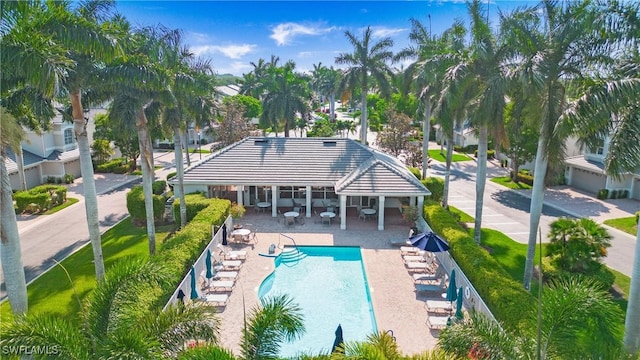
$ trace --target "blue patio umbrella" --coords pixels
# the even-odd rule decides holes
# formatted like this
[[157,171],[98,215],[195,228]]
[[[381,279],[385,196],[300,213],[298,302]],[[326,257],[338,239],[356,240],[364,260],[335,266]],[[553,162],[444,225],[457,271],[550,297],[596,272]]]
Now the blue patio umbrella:
[[452,270],[451,273],[449,280],[449,283],[446,294],[446,301],[448,301],[452,302],[457,300],[458,295],[455,276],[455,270]]
[[199,297],[197,290],[197,284],[196,286],[197,281],[196,276],[195,269],[192,265],[191,273],[190,271],[191,279],[191,288],[190,299],[195,300],[193,299],[198,299]]
[[332,353],[338,351],[338,348],[342,345],[344,341],[343,336],[343,331],[341,325],[339,324],[335,332],[336,337],[334,341],[332,349]]
[[226,224],[223,224],[222,229],[222,245],[226,246],[228,244],[227,241],[227,229]]
[[213,278],[212,265],[212,257],[210,249],[207,249],[207,254],[205,259],[206,271],[206,278],[209,279]]
[[459,287],[457,297],[456,304],[456,308],[455,317],[460,320],[464,319],[463,318],[462,308],[463,298],[463,287]]
[[441,252],[448,251],[450,247],[447,242],[434,233],[433,231],[430,231],[417,234],[409,238],[412,245],[420,249],[432,252]]

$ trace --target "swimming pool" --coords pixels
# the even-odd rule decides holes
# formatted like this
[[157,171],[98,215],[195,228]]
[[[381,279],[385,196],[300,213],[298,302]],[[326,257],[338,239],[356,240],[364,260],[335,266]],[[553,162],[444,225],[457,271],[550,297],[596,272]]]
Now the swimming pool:
[[378,332],[360,249],[356,247],[298,246],[299,256],[285,253],[275,259],[276,269],[260,284],[259,297],[287,294],[300,306],[304,317],[305,333],[298,341],[283,344],[280,353],[281,357],[291,357],[301,352],[309,354],[329,353],[333,344],[337,326],[341,324],[345,341],[359,341],[366,340],[366,335]]

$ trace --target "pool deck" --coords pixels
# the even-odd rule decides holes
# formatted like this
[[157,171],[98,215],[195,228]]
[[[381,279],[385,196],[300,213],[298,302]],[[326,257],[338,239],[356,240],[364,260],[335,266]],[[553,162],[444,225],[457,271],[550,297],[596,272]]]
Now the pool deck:
[[[362,221],[354,217],[347,218],[347,230],[340,230],[337,221],[330,225],[322,225],[317,218],[306,218],[305,224],[288,227],[268,214],[255,213],[249,208],[246,215],[239,222],[256,231],[258,243],[243,247],[250,252],[240,271],[238,282],[232,291],[226,308],[218,314],[221,319],[221,345],[240,355],[240,342],[243,326],[243,299],[247,313],[258,304],[258,288],[265,277],[274,270],[274,259],[258,255],[267,252],[271,244],[281,247],[292,244],[291,240],[281,236],[281,233],[294,238],[298,245],[317,245],[360,246],[362,250],[363,260],[370,289],[377,325],[379,331],[392,330],[401,351],[406,355],[418,354],[428,349],[434,348],[437,342],[438,330],[430,330],[426,323],[427,313],[424,304],[425,297],[415,294],[413,281],[402,260],[399,249],[390,246],[389,240],[402,238],[407,236],[409,229],[399,216],[387,216],[384,231],[377,231],[377,220]],[[344,333],[348,335],[348,324],[343,324]]]

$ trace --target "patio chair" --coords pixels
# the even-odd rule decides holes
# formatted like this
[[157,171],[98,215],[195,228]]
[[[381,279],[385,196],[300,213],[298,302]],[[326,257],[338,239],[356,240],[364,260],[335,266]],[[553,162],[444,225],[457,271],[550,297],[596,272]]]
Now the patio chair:
[[447,286],[446,281],[446,277],[442,277],[440,283],[436,284],[415,284],[416,293],[417,292],[441,292],[445,290]]
[[441,330],[447,327],[450,322],[451,322],[450,317],[446,316],[438,316],[428,315],[427,318],[427,325],[430,329],[435,330]]
[[247,251],[243,250],[231,250],[227,247],[221,244],[216,245],[220,249],[222,256],[223,260],[241,260],[246,259],[247,255]]
[[426,252],[422,254],[408,255],[402,255],[403,260],[405,263],[408,262],[422,262],[433,261],[431,257],[426,253]]
[[417,273],[412,275],[412,276],[414,283],[427,283],[439,280],[444,276],[447,274],[442,266],[438,266],[435,272],[436,273]]
[[227,304],[229,299],[229,295],[227,294],[208,294],[204,296],[199,299],[205,303],[205,304],[216,307],[226,307]]
[[453,307],[452,302],[447,301],[443,300],[437,300],[427,299],[424,305],[428,313],[432,313],[441,314],[446,313],[450,313],[453,311]]
[[214,269],[219,270],[229,271],[230,270],[240,270],[242,263],[240,260],[222,260],[218,254],[214,252],[212,255],[215,261],[216,265],[214,265]]
[[231,280],[218,280],[214,281],[210,281],[208,288],[208,293],[210,293],[231,292],[233,289],[235,285],[235,281]]
[[224,279],[229,280],[236,280],[238,276],[238,271],[217,271],[213,273],[214,277],[212,279],[216,280],[220,280]]
[[409,262],[405,262],[405,265],[410,272],[423,272],[421,273],[430,272],[435,272],[437,268],[437,264],[433,261],[407,261]]

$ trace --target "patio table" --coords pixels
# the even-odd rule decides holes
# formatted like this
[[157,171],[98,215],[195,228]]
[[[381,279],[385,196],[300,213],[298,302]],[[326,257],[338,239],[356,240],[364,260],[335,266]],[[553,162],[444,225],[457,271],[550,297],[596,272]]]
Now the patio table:
[[269,202],[258,202],[256,205],[259,210],[260,211],[264,211],[268,208],[271,207],[271,203]]
[[251,233],[252,232],[248,229],[241,228],[243,229],[237,229],[233,231],[232,232],[231,234],[233,238],[234,238],[237,242],[239,238],[240,241],[247,239]]
[[365,215],[365,219],[367,219],[374,216],[378,212],[374,209],[366,208],[361,210],[362,214],[363,214]]

